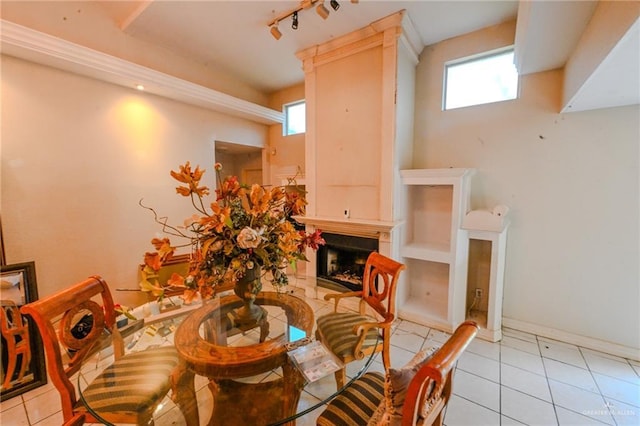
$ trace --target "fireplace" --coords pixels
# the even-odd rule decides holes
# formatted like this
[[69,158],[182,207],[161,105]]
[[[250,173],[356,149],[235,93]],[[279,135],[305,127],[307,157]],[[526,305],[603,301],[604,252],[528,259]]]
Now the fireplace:
[[[364,262],[361,266],[357,265],[367,258],[370,252],[375,251],[390,258],[399,258],[397,251],[401,221],[390,221],[368,220],[349,218],[336,218],[306,215],[294,218],[299,222],[305,224],[307,232],[313,232],[320,229],[327,243],[316,251],[308,249],[306,254],[309,260],[305,273],[305,296],[312,298],[321,298],[325,295],[335,291],[344,292],[356,287],[360,289],[362,285],[357,285],[352,277],[345,282],[330,276],[326,271],[334,269],[328,265],[345,262],[351,255],[353,261],[349,262],[353,270],[363,270]],[[337,252],[338,259],[328,261],[330,250]],[[331,257],[336,254],[332,252]]]
[[323,233],[326,244],[320,247],[317,253],[316,274],[318,286],[341,292],[361,290],[364,268],[368,255],[379,248],[378,239],[329,233]]

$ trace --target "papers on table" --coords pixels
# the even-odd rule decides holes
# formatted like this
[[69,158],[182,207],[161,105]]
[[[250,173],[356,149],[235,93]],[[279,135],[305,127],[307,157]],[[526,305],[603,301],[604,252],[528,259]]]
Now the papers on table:
[[315,381],[325,376],[343,368],[343,363],[319,341],[313,341],[307,345],[298,347],[288,353],[290,358],[306,379],[310,382]]

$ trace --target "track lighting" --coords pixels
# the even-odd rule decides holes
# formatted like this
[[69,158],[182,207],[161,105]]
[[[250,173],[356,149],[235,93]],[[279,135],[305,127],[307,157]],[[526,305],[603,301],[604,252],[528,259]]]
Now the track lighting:
[[[325,0],[300,0],[299,5],[274,17],[267,25],[270,29],[271,34],[277,41],[282,37],[282,33],[277,25],[284,20],[290,17],[292,18],[291,28],[296,31],[299,26],[299,13],[305,10],[312,9],[315,5],[316,13],[323,19],[327,20],[331,12],[325,5]],[[336,11],[341,7],[337,0],[329,0],[329,4],[334,11]],[[350,0],[352,3],[357,4],[359,0]]]
[[281,38],[282,34],[279,29],[278,27],[278,23],[276,22],[275,24],[271,26],[270,31],[271,35],[277,40],[278,40]]
[[323,19],[327,19],[329,15],[330,12],[329,11],[324,5],[324,0],[322,0],[316,9],[317,14]]

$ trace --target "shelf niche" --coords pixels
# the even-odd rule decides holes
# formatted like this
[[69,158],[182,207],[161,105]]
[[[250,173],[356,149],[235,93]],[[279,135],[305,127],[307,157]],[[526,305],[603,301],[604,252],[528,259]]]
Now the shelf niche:
[[407,266],[403,284],[398,287],[398,316],[402,318],[447,332],[452,332],[466,318],[467,294],[468,240],[466,231],[461,228],[462,220],[468,211],[470,192],[470,180],[476,170],[463,168],[451,168],[449,169],[416,169],[400,171],[402,182],[405,186],[407,219],[402,234],[400,253]]

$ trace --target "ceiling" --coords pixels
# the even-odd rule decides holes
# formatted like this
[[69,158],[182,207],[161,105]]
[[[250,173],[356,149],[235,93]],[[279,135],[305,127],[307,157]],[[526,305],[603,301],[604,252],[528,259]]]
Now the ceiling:
[[201,62],[223,67],[262,91],[269,92],[302,82],[304,78],[300,61],[295,57],[295,52],[363,27],[374,21],[405,8],[424,45],[430,44],[516,18],[518,7],[518,1],[391,1],[363,0],[356,4],[341,0],[339,11],[333,11],[327,2],[326,6],[330,11],[329,19],[323,20],[313,8],[299,12],[299,30],[291,29],[291,18],[285,19],[279,26],[282,36],[278,41],[270,35],[268,23],[278,16],[298,6],[298,1],[209,1],[175,2],[165,1],[141,2],[142,9],[133,9],[115,2],[103,3],[102,7],[124,26],[124,31],[132,36],[182,53]]
[[[516,41],[516,58],[521,74],[533,73],[562,67],[573,52],[598,2],[594,0],[570,1],[548,1],[480,0],[458,1],[417,0],[409,1],[385,0],[362,0],[357,3],[341,0],[339,10],[335,11],[327,4],[330,14],[325,21],[314,11],[319,0],[303,0],[315,4],[299,13],[299,29],[291,29],[291,18],[284,19],[279,26],[282,36],[278,41],[270,35],[268,24],[276,18],[301,5],[301,1],[241,0],[177,1],[161,0],[123,1],[44,1],[40,2],[2,0],[2,19],[64,38],[71,25],[82,21],[81,34],[74,34],[74,42],[91,46],[92,38],[102,37],[100,24],[92,25],[92,21],[105,21],[127,36],[113,41],[120,49],[127,50],[126,38],[168,49],[183,57],[235,78],[262,93],[267,94],[305,81],[300,61],[295,52],[366,26],[372,22],[404,9],[419,37],[418,49],[460,35],[517,18]],[[580,99],[572,99],[572,110],[588,109],[626,104],[640,103],[640,91],[637,78],[640,59],[637,37],[632,36],[615,48],[600,68],[580,91]],[[3,51],[10,53],[3,38]],[[618,70],[628,70],[622,76]]]

